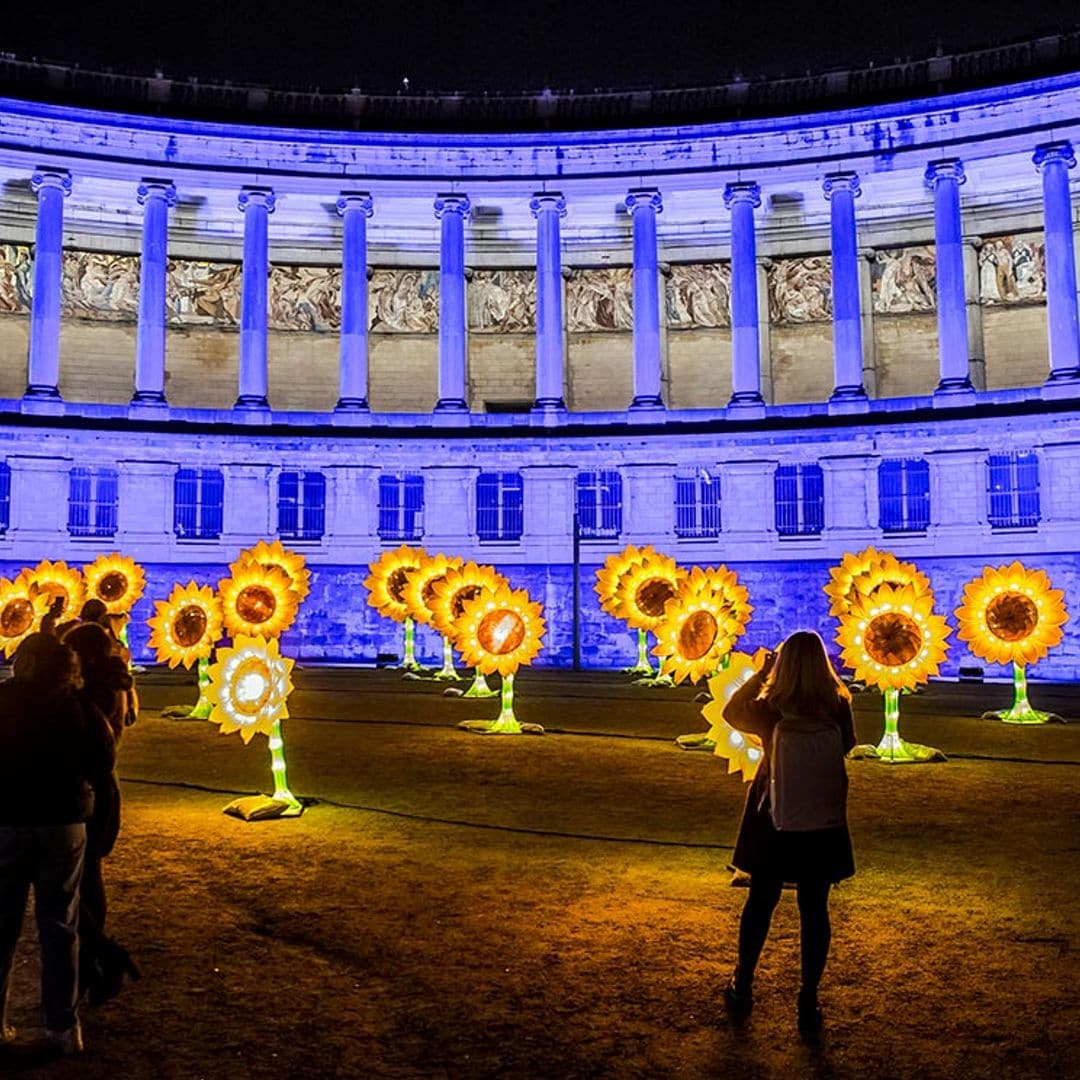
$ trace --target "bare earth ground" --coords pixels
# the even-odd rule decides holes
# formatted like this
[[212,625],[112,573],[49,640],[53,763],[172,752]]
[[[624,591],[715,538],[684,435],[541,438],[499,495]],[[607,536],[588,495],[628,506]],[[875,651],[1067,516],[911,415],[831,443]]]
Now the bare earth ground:
[[[760,970],[756,1013],[741,1032],[725,1020],[718,993],[733,964],[737,920],[745,892],[729,887],[727,867],[745,788],[714,756],[677,750],[671,738],[704,727],[692,692],[634,689],[619,675],[528,672],[518,679],[518,718],[548,724],[547,737],[483,738],[455,731],[457,719],[496,715],[497,702],[445,700],[437,683],[404,683],[392,672],[311,669],[300,673],[286,732],[292,788],[322,800],[299,820],[246,824],[219,813],[230,792],[252,792],[271,784],[266,741],[221,737],[208,722],[161,721],[157,708],[195,697],[176,677],[153,672],[143,678],[144,716],[121,747],[126,825],[108,868],[112,927],[142,965],[144,977],[112,1003],[83,1013],[88,1052],[83,1060],[41,1064],[32,919],[18,954],[12,1008],[20,1043],[0,1057],[0,1072],[24,1076],[100,1078],[558,1077],[1080,1077],[1080,724],[1019,728],[973,719],[982,708],[1008,705],[1010,687],[937,685],[903,701],[902,732],[954,754],[946,765],[891,768],[864,761],[851,763],[851,819],[860,873],[834,893],[834,948],[823,991],[828,1034],[818,1049],[801,1044],[794,1029],[798,920],[791,895],[782,901]],[[1080,720],[1080,688],[1034,686],[1034,702]],[[867,694],[856,701],[860,738],[877,741],[882,700]]]

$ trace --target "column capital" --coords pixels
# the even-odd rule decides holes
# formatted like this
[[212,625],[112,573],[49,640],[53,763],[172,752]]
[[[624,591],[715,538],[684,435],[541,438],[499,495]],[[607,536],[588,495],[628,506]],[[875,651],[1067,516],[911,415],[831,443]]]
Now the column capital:
[[975,251],[979,251],[982,247],[984,242],[980,235],[968,234],[961,235],[961,243],[971,248]]
[[468,216],[471,210],[471,203],[468,196],[463,193],[441,193],[436,196],[434,203],[434,211],[436,219],[440,219],[446,214],[459,214],[464,218]]
[[661,192],[655,188],[636,188],[629,191],[624,200],[626,207],[631,214],[640,207],[650,207],[656,214],[663,211]]
[[1076,166],[1076,159],[1071,142],[1067,140],[1062,140],[1049,143],[1038,145],[1032,159],[1037,169],[1041,172],[1045,164],[1055,162],[1061,162],[1068,170]]
[[139,205],[145,205],[148,200],[155,199],[163,199],[168,207],[174,206],[177,200],[177,193],[174,184],[170,181],[165,179],[143,178],[137,189],[137,201]]
[[723,198],[725,208],[730,209],[735,203],[748,203],[753,209],[761,205],[761,190],[759,184],[753,181],[739,181],[726,183]]
[[342,191],[337,199],[335,205],[338,215],[343,217],[349,210],[358,210],[367,218],[372,217],[374,211],[372,195],[368,192],[358,191]]
[[840,171],[828,174],[823,178],[822,185],[823,193],[826,200],[830,201],[834,191],[849,191],[853,199],[861,196],[861,190],[858,173],[851,171]]
[[72,179],[70,173],[64,169],[40,169],[33,172],[29,186],[34,194],[38,194],[43,188],[55,188],[61,191],[64,196],[69,195],[72,189]]
[[951,158],[928,163],[924,177],[926,185],[932,189],[936,189],[938,182],[945,180],[954,180],[959,186],[967,181],[962,162],[956,158]]
[[245,186],[241,190],[238,196],[238,209],[243,212],[247,210],[249,206],[264,206],[268,213],[272,213],[276,205],[276,198],[272,188]]
[[529,207],[534,218],[538,218],[541,212],[554,212],[561,218],[566,216],[567,208],[565,197],[559,192],[536,192],[530,200]]

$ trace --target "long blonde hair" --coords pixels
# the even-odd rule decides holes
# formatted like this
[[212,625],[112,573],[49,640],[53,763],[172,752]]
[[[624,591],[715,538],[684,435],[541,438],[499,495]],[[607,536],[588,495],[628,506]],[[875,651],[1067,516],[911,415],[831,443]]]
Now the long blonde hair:
[[777,658],[764,687],[761,696],[782,713],[797,715],[833,715],[841,701],[850,701],[850,694],[833,669],[821,638],[816,632],[803,630],[792,633],[780,647]]

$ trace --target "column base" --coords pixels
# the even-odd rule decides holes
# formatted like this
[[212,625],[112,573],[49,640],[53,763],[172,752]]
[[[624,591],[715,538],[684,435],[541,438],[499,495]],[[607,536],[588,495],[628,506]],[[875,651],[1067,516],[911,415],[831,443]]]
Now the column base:
[[637,395],[633,399],[628,407],[630,411],[649,410],[665,410],[664,403],[660,395]]
[[835,388],[828,402],[828,410],[830,414],[860,413],[869,411],[870,405],[869,398],[863,386],[842,386]]
[[239,410],[250,410],[269,411],[270,406],[267,398],[263,395],[245,394],[241,394],[237,399],[234,405],[234,409]]
[[564,401],[560,398],[544,398],[535,400],[530,413],[530,423],[534,425],[547,426],[555,426],[562,422],[567,414],[567,409]]
[[160,391],[146,391],[140,390],[135,392],[130,400],[130,404],[134,406],[167,406],[167,400],[164,393]]
[[549,398],[538,398],[533,402],[532,411],[566,411],[566,405],[564,400],[560,397],[551,397]]
[[433,410],[436,413],[468,413],[469,411],[467,402],[461,398],[439,398]]
[[57,401],[62,400],[58,388],[54,386],[43,384],[28,384],[23,396],[24,399],[43,400],[53,400]]
[[1080,368],[1067,368],[1052,371],[1041,389],[1041,397],[1046,398],[1066,398],[1080,396]]
[[359,412],[366,413],[371,412],[366,398],[356,397],[343,397],[338,400],[335,406],[334,412]]
[[968,377],[942,379],[935,390],[933,397],[933,403],[935,407],[945,406],[950,407],[958,407],[975,402],[976,392],[973,385]]
[[729,408],[756,407],[765,405],[765,401],[760,391],[740,391],[732,394],[727,406]]

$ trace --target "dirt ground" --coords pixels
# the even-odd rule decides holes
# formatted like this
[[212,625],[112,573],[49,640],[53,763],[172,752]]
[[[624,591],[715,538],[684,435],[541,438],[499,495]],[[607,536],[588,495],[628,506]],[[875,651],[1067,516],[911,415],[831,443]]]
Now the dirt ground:
[[[613,675],[527,672],[518,679],[518,716],[548,726],[546,737],[485,738],[456,731],[458,719],[495,716],[498,702],[447,700],[438,684],[401,681],[395,672],[316,669],[300,672],[285,731],[292,789],[320,800],[298,820],[247,824],[220,814],[229,794],[266,789],[271,782],[266,740],[244,744],[204,722],[161,720],[156,709],[194,697],[193,687],[158,671],[142,677],[144,715],[120,748],[126,823],[108,870],[112,928],[142,966],[143,978],[106,1006],[84,1010],[85,1059],[42,1064],[32,919],[18,951],[11,1012],[20,1040],[0,1057],[0,1072],[29,1077],[136,1078],[681,1077],[1047,1078],[1080,1076],[1080,723],[1023,729],[975,719],[981,709],[1008,705],[1011,687],[938,685],[902,701],[902,733],[950,753],[948,763],[907,768],[852,761],[850,813],[859,873],[833,894],[834,947],[822,992],[828,1030],[820,1047],[803,1045],[795,1030],[798,928],[793,896],[784,896],[760,969],[755,1013],[742,1031],[728,1024],[718,996],[731,968],[743,891],[729,886],[728,862],[745,789],[718,758],[675,748],[673,736],[705,728],[691,689],[645,690]],[[1080,689],[1031,685],[1034,702],[1080,721]],[[857,699],[857,727],[866,742],[881,734],[881,698],[867,694]]]

